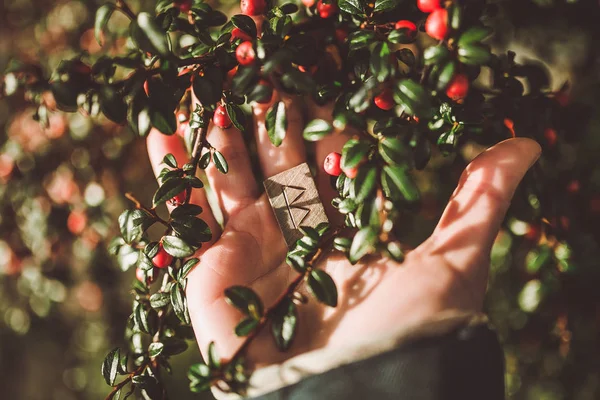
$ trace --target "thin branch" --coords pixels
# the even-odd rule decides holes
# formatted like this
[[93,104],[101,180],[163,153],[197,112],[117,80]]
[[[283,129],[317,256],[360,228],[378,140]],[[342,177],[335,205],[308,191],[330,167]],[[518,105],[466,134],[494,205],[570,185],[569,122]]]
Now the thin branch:
[[125,379],[115,386],[114,386],[112,391],[106,396],[105,400],[112,400],[117,392],[120,390],[130,382],[134,376],[136,376],[142,373],[148,366],[148,365],[144,363],[144,364],[140,365],[137,369],[129,374]]
[[137,18],[135,14],[131,9],[125,2],[124,0],[117,0],[116,3],[116,7],[126,15],[132,20],[134,20]]
[[159,216],[158,215],[154,209],[151,209],[142,204],[132,193],[128,192],[126,194],[125,192],[125,197],[134,203],[137,209],[140,209],[146,212],[154,217],[157,221],[161,223],[167,227],[171,226],[163,219]]

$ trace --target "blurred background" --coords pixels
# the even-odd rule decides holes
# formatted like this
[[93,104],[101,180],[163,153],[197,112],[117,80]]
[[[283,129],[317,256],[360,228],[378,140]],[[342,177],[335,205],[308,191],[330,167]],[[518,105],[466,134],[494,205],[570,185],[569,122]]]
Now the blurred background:
[[[123,344],[124,327],[131,308],[130,288],[135,271],[122,272],[106,248],[117,232],[117,217],[127,204],[123,194],[131,190],[140,198],[149,200],[156,186],[147,158],[144,141],[102,117],[92,120],[81,114],[51,113],[49,127],[42,130],[25,98],[0,96],[0,399],[101,399],[109,392],[100,373],[101,362],[110,349]],[[600,169],[596,160],[600,144],[599,126],[600,67],[600,9],[597,1],[555,0],[499,0],[494,45],[497,54],[513,49],[521,60],[540,60],[551,75],[551,87],[556,91],[569,80],[571,91],[559,99],[571,117],[554,130],[558,137],[550,150],[552,158],[540,167],[551,173],[539,199],[520,192],[492,254],[492,274],[486,308],[503,341],[506,354],[507,389],[511,399],[600,399],[600,268],[597,225],[600,220]],[[104,50],[95,41],[92,28],[95,11],[102,0],[0,0],[0,72],[14,59],[40,64],[48,74],[61,60],[84,54],[92,61],[105,52],[118,55],[128,43],[116,39]],[[424,206],[413,222],[410,241],[419,242],[431,231],[472,149],[465,145],[461,161],[438,156],[428,169],[417,177],[424,192]],[[190,343],[189,351],[173,358],[173,375],[167,377],[169,396],[174,399],[199,398],[188,392],[187,367],[200,359],[196,343]],[[522,210],[537,202],[552,202],[556,219],[537,223]],[[127,20],[115,14],[108,29],[116,37],[127,28]],[[155,0],[128,0],[134,10],[153,9]]]

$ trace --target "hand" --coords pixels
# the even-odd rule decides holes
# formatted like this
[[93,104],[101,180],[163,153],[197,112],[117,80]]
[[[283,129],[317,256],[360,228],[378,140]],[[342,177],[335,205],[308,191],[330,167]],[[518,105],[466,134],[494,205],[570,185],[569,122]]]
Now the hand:
[[[541,152],[539,145],[532,140],[522,138],[505,141],[484,152],[467,167],[437,227],[431,237],[408,255],[403,265],[384,259],[352,266],[338,251],[328,255],[319,266],[332,276],[338,288],[338,307],[330,308],[312,300],[298,308],[299,315],[298,332],[291,349],[284,354],[276,349],[268,329],[264,329],[248,349],[247,359],[258,367],[281,362],[295,355],[322,347],[345,345],[401,327],[419,323],[442,311],[452,309],[479,311],[482,307],[488,274],[490,249],[517,185]],[[270,307],[298,274],[285,263],[286,246],[267,198],[253,176],[249,155],[240,132],[233,128],[223,131],[211,125],[207,140],[225,155],[230,167],[228,175],[220,174],[212,164],[206,171],[208,180],[217,197],[224,216],[224,229],[220,228],[211,212],[203,190],[194,190],[190,201],[203,207],[202,217],[212,229],[213,240],[203,245],[199,252],[200,262],[189,275],[187,298],[192,322],[201,351],[205,351],[210,341],[215,341],[219,354],[227,360],[245,340],[234,335],[234,328],[243,316],[239,311],[225,302],[224,289],[234,285],[248,286],[258,293],[266,307]],[[306,157],[302,133],[304,121],[298,100],[285,99],[289,129],[282,145],[277,148],[270,144],[265,127],[266,106],[254,106],[255,135],[262,172],[268,177],[300,164]],[[161,169],[159,165],[165,153],[172,153],[181,164],[189,159],[178,136],[167,137],[154,130],[148,138],[148,151],[155,173]],[[316,160],[323,160],[329,152],[340,150],[347,137],[338,134],[319,142],[316,147]],[[324,204],[329,205],[334,194],[321,165],[316,181]],[[312,107],[310,118],[326,118],[327,110]],[[328,206],[330,220],[336,216]]]

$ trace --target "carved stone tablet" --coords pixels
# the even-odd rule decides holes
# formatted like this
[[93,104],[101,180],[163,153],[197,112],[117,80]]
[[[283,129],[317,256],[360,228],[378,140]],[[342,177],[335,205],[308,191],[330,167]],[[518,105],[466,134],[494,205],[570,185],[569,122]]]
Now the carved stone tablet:
[[303,226],[315,227],[321,223],[328,221],[314,181],[307,164],[304,163],[271,177],[263,182],[272,207],[288,247],[292,247],[298,239],[303,236],[299,228]]

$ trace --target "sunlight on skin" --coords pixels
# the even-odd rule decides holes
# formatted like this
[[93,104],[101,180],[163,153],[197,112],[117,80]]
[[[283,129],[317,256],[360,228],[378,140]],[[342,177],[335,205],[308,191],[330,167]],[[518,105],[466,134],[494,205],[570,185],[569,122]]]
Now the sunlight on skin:
[[[258,367],[281,362],[295,355],[326,346],[344,346],[427,320],[441,311],[452,309],[480,311],[487,281],[489,250],[517,184],[540,154],[540,146],[528,139],[512,139],[495,146],[478,157],[469,165],[433,236],[409,254],[402,265],[388,260],[372,258],[353,266],[338,252],[331,253],[319,266],[329,273],[336,283],[339,292],[338,307],[330,309],[311,299],[298,309],[299,319],[297,336],[289,352],[281,353],[274,347],[268,328],[261,332],[249,348],[247,355],[249,362]],[[249,159],[242,136],[234,129],[221,132],[211,128],[209,141],[220,151],[224,150],[231,167],[228,175],[219,174],[211,164],[207,171],[207,180],[216,193],[225,217],[224,231],[214,244],[203,245],[199,253],[202,262],[189,274],[187,292],[190,314],[201,351],[205,351],[210,341],[215,340],[219,353],[226,358],[231,356],[244,340],[235,336],[233,329],[241,318],[241,313],[224,301],[223,290],[233,285],[250,286],[263,300],[265,307],[271,306],[297,275],[285,262],[285,243],[267,199],[258,186],[249,166]],[[284,144],[277,149],[265,140],[264,112],[254,112],[259,156],[265,177],[294,166],[306,157],[303,146],[285,146],[286,141],[302,143],[303,118],[292,118]],[[166,153],[185,154],[180,139],[163,139],[153,132],[148,140],[150,158],[156,173],[161,169],[156,165]],[[340,150],[346,139],[343,134],[316,144],[317,156]],[[316,178],[323,204],[328,204],[336,193],[329,188],[329,179],[321,174]],[[201,216],[212,228],[215,222],[201,190],[194,190],[193,202],[202,206],[205,210]],[[294,113],[301,115],[298,104],[294,103]],[[309,109],[309,118],[316,113]],[[299,292],[308,294],[303,286]]]

